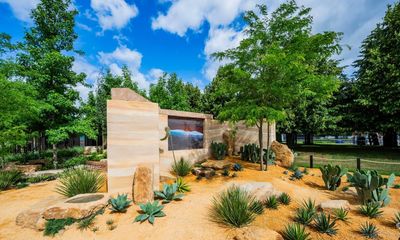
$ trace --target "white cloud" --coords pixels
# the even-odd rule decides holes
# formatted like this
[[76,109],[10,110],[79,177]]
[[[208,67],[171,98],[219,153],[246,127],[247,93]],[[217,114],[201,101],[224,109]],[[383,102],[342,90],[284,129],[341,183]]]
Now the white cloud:
[[164,72],[162,69],[155,68],[151,68],[153,69],[150,69],[148,73],[147,72],[146,77],[150,83],[156,83],[161,76],[163,76]]
[[100,72],[98,68],[90,63],[84,58],[80,56],[76,57],[75,56],[75,60],[73,64],[72,70],[77,73],[85,73],[87,77],[86,76],[87,81],[86,82],[92,86],[88,87],[81,84],[79,84],[76,88],[79,92],[80,93],[80,97],[84,100],[86,100],[88,95],[89,91],[95,89],[96,79],[100,76]]
[[125,0],[91,0],[91,7],[95,12],[102,30],[120,29],[126,26],[130,19],[138,15],[138,9],[134,4],[130,5],[125,2]]
[[39,2],[39,0],[0,0],[0,3],[8,3],[10,6],[15,17],[22,21],[29,22],[30,20],[30,14],[32,9],[36,7],[36,6]]
[[88,32],[92,31],[92,28],[87,25],[86,25],[82,23],[76,22],[76,26],[86,31],[90,31]]

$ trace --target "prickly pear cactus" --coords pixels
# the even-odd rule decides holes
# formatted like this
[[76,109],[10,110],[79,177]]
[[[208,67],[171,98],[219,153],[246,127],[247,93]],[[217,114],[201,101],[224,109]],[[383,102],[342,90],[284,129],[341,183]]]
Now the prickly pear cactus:
[[346,174],[348,170],[346,168],[342,169],[338,165],[334,166],[330,164],[326,165],[323,165],[325,166],[319,168],[322,174],[322,177],[325,184],[325,187],[329,190],[334,191],[340,186],[341,182],[341,177]]
[[213,155],[215,159],[219,160],[223,160],[226,156],[227,152],[227,145],[223,143],[212,142],[211,145],[211,150]]

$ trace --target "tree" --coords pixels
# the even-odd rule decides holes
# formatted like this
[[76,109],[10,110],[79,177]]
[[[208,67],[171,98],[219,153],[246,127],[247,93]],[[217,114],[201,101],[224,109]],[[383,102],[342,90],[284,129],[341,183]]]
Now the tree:
[[367,130],[376,128],[384,132],[384,146],[392,147],[397,146],[397,134],[400,124],[400,61],[400,40],[399,36],[400,22],[400,2],[388,6],[386,13],[383,19],[363,42],[360,57],[354,64],[358,69],[356,73],[355,90],[357,96],[356,100],[364,109],[369,111],[365,118],[370,119],[370,126],[364,126],[370,129],[362,129]]
[[[235,96],[235,97],[226,104],[218,117],[223,120],[237,121],[243,120],[250,125],[257,125],[259,133],[260,156],[263,157],[263,126],[266,122],[268,130],[270,122],[283,120],[287,114],[286,110],[298,97],[309,96],[320,97],[332,94],[339,84],[336,76],[326,73],[315,67],[322,59],[328,59],[335,53],[340,52],[341,48],[338,43],[341,34],[333,32],[327,32],[315,34],[311,33],[312,18],[309,14],[310,8],[299,7],[293,0],[280,5],[269,17],[265,4],[257,6],[260,14],[250,11],[245,14],[244,19],[247,24],[245,31],[246,37],[238,47],[214,54],[217,59],[227,59],[231,61],[230,65],[232,69],[223,84],[223,88]],[[263,161],[261,161],[261,170],[264,170]]]
[[145,90],[140,88],[138,85],[138,83],[132,79],[132,74],[131,72],[125,64],[122,68],[122,80],[121,87],[126,88],[133,90],[144,97],[147,98]]

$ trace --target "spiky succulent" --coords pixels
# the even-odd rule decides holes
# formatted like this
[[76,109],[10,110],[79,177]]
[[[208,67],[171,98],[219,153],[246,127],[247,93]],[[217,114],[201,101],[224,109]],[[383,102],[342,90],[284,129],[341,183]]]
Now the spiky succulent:
[[161,191],[156,191],[154,192],[157,197],[161,199],[163,199],[163,203],[168,203],[174,200],[180,200],[183,198],[183,194],[176,194],[178,187],[176,183],[172,184],[164,184],[163,186],[163,190]]
[[282,238],[283,236],[284,240],[306,240],[310,239],[309,236],[311,234],[305,231],[305,227],[299,224],[290,224],[286,226],[282,233]]
[[242,171],[243,169],[242,165],[238,163],[235,163],[233,166],[233,170],[236,171]]
[[111,198],[109,201],[111,208],[110,209],[114,212],[125,212],[127,207],[129,206],[132,201],[131,201],[127,199],[127,194],[121,194],[123,195],[117,194],[119,195],[115,198]]
[[367,222],[366,223],[361,225],[360,229],[360,233],[365,237],[368,238],[373,239],[378,237],[378,230],[376,226],[373,223]]
[[303,178],[303,172],[298,169],[296,170],[295,170],[293,174],[291,176],[292,179],[295,180],[299,180]]
[[337,209],[334,211],[334,215],[337,220],[346,221],[348,220],[347,214],[348,216],[348,211],[346,209],[342,208],[339,209]]
[[265,206],[270,209],[277,209],[279,204],[279,203],[275,195],[272,195],[268,197],[265,201]]
[[264,206],[262,202],[257,200],[253,201],[250,205],[250,211],[251,211],[257,214],[262,214],[264,211]]
[[313,219],[316,213],[316,210],[315,203],[313,200],[309,199],[305,201],[301,204],[301,206],[296,211],[295,221],[305,225],[309,225]]
[[152,202],[154,203],[149,202],[145,204],[141,204],[139,205],[142,212],[143,213],[139,215],[135,218],[134,222],[143,222],[147,220],[152,224],[154,224],[155,218],[158,217],[163,217],[167,215],[161,210],[165,207],[163,205],[159,205],[159,202],[157,201]]
[[191,190],[189,185],[185,182],[184,181],[182,177],[179,177],[177,178],[175,183],[177,184],[177,191],[181,193],[190,192],[190,190]]
[[325,233],[329,235],[335,235],[337,232],[336,224],[336,220],[331,218],[331,216],[330,214],[326,214],[323,212],[321,213],[316,215],[316,216],[314,219],[314,225],[316,229],[317,230],[322,233]]
[[397,228],[400,228],[400,212],[397,212],[394,217],[393,220],[393,222]]
[[368,203],[366,205],[360,206],[359,210],[361,214],[362,214],[369,217],[370,218],[375,218],[380,216],[384,212],[381,210],[381,206],[380,203],[375,202],[372,202]]
[[278,198],[279,203],[283,204],[284,205],[289,205],[291,201],[291,197],[286,193],[282,193]]

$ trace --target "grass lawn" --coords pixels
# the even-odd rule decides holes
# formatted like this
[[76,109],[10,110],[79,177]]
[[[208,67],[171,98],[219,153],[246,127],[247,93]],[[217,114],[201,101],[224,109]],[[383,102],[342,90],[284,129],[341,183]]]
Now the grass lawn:
[[313,155],[314,159],[314,167],[318,167],[329,163],[349,168],[349,170],[356,170],[356,159],[361,157],[361,168],[370,170],[374,169],[383,174],[389,174],[393,172],[400,177],[400,149],[391,149],[380,147],[363,147],[351,145],[299,145],[294,148],[295,154],[295,165],[300,166],[309,167],[309,163],[310,155]]

